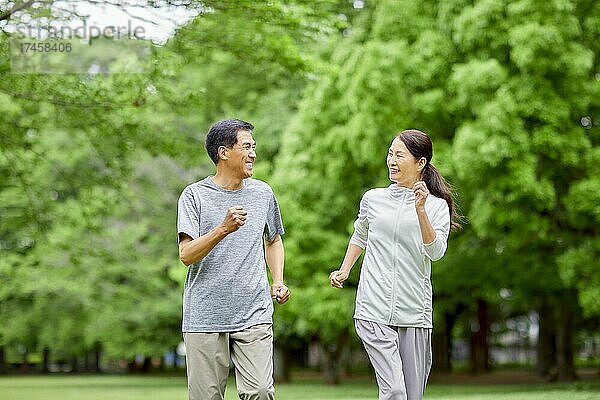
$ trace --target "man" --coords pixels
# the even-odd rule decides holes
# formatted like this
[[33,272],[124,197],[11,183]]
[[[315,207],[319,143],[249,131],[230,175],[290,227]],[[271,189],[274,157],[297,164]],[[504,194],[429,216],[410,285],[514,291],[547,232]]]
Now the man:
[[[289,290],[283,283],[284,251],[281,236],[284,231],[276,198],[268,184],[251,178],[256,157],[256,144],[252,135],[253,125],[235,118],[216,122],[210,129],[206,139],[206,149],[216,168],[216,173],[186,187],[181,194],[178,205],[178,234],[180,259],[188,268],[184,291],[182,332],[186,346],[189,399],[208,400],[223,399],[231,359],[235,368],[236,383],[239,397],[243,400],[274,399],[273,368],[272,298],[282,305],[290,298]],[[270,291],[266,271],[265,260],[271,272],[273,282]]]

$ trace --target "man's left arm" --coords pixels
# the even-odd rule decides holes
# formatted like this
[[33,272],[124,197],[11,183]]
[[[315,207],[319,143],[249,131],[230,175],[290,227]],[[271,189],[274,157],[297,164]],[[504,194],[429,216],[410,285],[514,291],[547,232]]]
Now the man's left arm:
[[284,304],[289,299],[290,295],[289,289],[283,284],[284,256],[284,248],[282,239],[280,235],[276,235],[271,241],[265,239],[265,252],[266,262],[272,275],[271,295],[280,304]]

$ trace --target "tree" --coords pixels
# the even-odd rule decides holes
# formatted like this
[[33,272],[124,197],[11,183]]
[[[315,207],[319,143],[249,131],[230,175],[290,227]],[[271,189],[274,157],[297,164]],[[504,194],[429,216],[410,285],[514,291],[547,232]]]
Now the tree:
[[[303,2],[276,5],[211,2],[211,10],[183,29],[166,46],[153,49],[152,62],[139,74],[122,73],[117,62],[108,66],[109,74],[63,75],[11,74],[8,56],[0,64],[0,114],[6,129],[0,137],[1,198],[3,211],[1,277],[9,284],[0,289],[0,314],[10,322],[0,327],[0,344],[10,346],[25,345],[30,352],[50,348],[43,353],[56,359],[71,359],[75,368],[91,352],[98,354],[100,349],[109,356],[158,355],[178,343],[181,295],[178,282],[182,282],[185,270],[176,259],[176,245],[164,241],[171,236],[177,195],[185,185],[210,170],[210,162],[201,149],[202,132],[215,120],[235,112],[236,116],[256,121],[258,138],[264,143],[267,162],[277,152],[280,130],[296,103],[282,100],[294,95],[303,85],[310,62],[305,46],[332,32],[328,7],[316,13]],[[1,54],[8,54],[8,33],[0,32]],[[33,18],[42,17],[47,10],[27,9]],[[270,173],[269,162],[257,169],[257,175]]]
[[[540,315],[540,323],[555,332],[558,379],[573,378],[573,318],[578,312],[572,301],[573,292],[565,288],[558,274],[558,259],[587,234],[568,221],[567,211],[571,206],[564,195],[586,178],[588,173],[578,162],[580,155],[590,154],[595,145],[594,134],[581,125],[580,120],[597,107],[597,85],[593,84],[594,53],[584,38],[585,18],[578,16],[577,3],[546,4],[542,6],[533,1],[510,4],[480,2],[464,10],[458,19],[456,36],[459,51],[470,55],[461,64],[455,66],[451,80],[454,87],[454,108],[470,113],[458,127],[453,147],[453,159],[460,182],[467,188],[472,200],[471,221],[478,235],[484,238],[503,238],[496,243],[509,262],[505,267],[509,277],[513,277],[512,286],[524,291],[534,307],[550,303],[554,316]],[[490,35],[485,41],[474,27],[474,20]],[[506,18],[498,19],[498,11],[506,12]],[[478,80],[466,79],[478,75]]]
[[[360,196],[368,188],[385,184],[384,152],[395,130],[416,125],[432,135],[438,153],[433,160],[459,189],[461,204],[471,226],[451,241],[446,259],[434,265],[434,280],[451,281],[449,274],[470,279],[451,288],[469,288],[474,297],[453,300],[441,310],[479,309],[479,333],[472,351],[487,351],[488,302],[498,301],[498,289],[505,287],[521,292],[531,308],[545,301],[567,303],[573,292],[566,289],[558,273],[558,260],[569,248],[590,235],[570,222],[566,210],[573,209],[563,194],[578,188],[586,198],[595,199],[591,184],[579,184],[593,175],[576,161],[595,153],[595,122],[590,119],[587,130],[579,121],[597,110],[597,87],[593,73],[595,43],[590,42],[596,17],[582,12],[590,3],[565,2],[548,4],[529,0],[516,3],[482,1],[420,2],[382,1],[368,9],[354,35],[339,42],[331,58],[334,67],[322,73],[317,83],[308,89],[299,112],[289,126],[275,172],[289,235],[289,264],[300,290],[311,290],[315,282],[310,277],[336,267],[342,257]],[[575,303],[559,312],[551,329],[556,332],[559,379],[573,378],[572,343],[573,318],[578,312]],[[327,288],[316,301],[327,307]],[[321,325],[331,323],[330,313],[322,313]],[[483,355],[481,365],[477,369],[487,369],[487,357]],[[350,315],[343,316],[348,322],[341,330],[349,329]],[[283,192],[294,181],[294,191]],[[448,293],[434,282],[437,292]]]

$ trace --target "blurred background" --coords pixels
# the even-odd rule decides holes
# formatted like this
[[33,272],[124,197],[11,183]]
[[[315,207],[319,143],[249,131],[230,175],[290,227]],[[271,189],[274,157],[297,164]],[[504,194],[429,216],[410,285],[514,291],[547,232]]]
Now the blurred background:
[[[276,377],[280,381],[293,380],[297,371],[311,371],[324,382],[335,383],[371,369],[353,327],[354,302],[360,267],[357,263],[344,290],[331,289],[326,276],[341,263],[363,192],[388,183],[385,155],[395,132],[413,127],[427,132],[434,141],[434,163],[455,189],[464,229],[451,234],[447,256],[433,264],[434,306],[434,376],[452,371],[477,374],[513,367],[546,380],[570,381],[581,375],[600,376],[600,2],[592,0],[484,0],[408,1],[400,0],[170,1],[120,2],[90,1],[0,1],[0,373],[184,371],[185,362],[180,329],[183,281],[187,270],[178,259],[176,236],[177,199],[184,186],[211,174],[214,168],[204,149],[204,136],[213,121],[234,116],[254,123],[258,156],[254,176],[270,183],[279,199],[286,231],[286,281],[293,298],[274,312]],[[82,34],[56,40],[51,29],[82,26]],[[117,36],[118,26],[142,27],[145,34]]]

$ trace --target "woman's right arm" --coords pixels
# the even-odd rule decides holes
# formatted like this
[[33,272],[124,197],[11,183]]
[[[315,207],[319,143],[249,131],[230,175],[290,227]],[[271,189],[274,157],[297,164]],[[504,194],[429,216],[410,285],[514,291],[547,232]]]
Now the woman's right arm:
[[333,287],[339,288],[343,288],[343,282],[346,281],[353,266],[362,253],[364,249],[353,243],[349,243],[345,256],[340,269],[336,270],[331,273],[329,277],[330,283]]
[[332,272],[329,277],[330,283],[333,287],[339,288],[343,288],[343,283],[348,277],[353,266],[364,250],[366,248],[368,236],[368,227],[369,225],[367,215],[368,208],[367,193],[361,199],[358,216],[354,224],[354,233],[350,239],[344,259],[340,268]]

